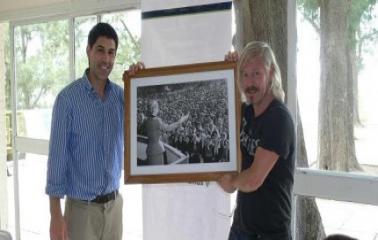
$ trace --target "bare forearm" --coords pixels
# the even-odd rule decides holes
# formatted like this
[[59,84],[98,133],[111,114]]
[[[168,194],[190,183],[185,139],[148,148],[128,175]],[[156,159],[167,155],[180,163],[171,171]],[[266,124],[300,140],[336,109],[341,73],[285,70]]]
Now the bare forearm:
[[262,182],[260,181],[258,181],[258,179],[256,176],[256,174],[251,173],[251,169],[248,169],[241,172],[241,173],[233,177],[232,182],[233,187],[237,189],[242,192],[251,192],[255,191],[261,186]]
[[67,228],[64,217],[62,215],[60,200],[59,198],[54,197],[50,197],[50,211],[51,215],[50,226],[50,239],[57,239],[68,240],[68,233]]
[[233,179],[233,186],[236,187],[239,191],[246,192],[252,192],[257,190],[264,182],[269,173],[275,164],[279,157],[276,153],[265,149],[261,147],[258,147],[255,154],[254,160],[251,166],[243,171]]
[[61,208],[60,198],[54,197],[50,197],[50,211],[51,217],[62,217],[62,213]]

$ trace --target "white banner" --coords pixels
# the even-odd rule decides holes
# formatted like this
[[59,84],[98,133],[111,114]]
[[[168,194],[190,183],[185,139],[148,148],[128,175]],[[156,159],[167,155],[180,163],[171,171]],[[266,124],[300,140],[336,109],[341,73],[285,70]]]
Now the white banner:
[[[230,8],[226,9],[226,5],[230,6],[230,1],[198,1],[182,0],[178,1],[170,0],[142,0],[142,59],[147,68],[161,66],[187,64],[223,60],[225,53],[231,49],[232,38],[231,33],[232,16]],[[223,240],[227,239],[230,223],[230,196],[223,192],[216,183],[204,183],[155,184],[144,185],[142,193],[143,201],[143,228],[144,240],[168,240],[172,239],[189,240]]]
[[178,184],[173,184],[143,185],[143,240],[169,240],[173,239],[186,240],[227,240],[230,223],[230,200],[229,195],[223,192],[216,183],[201,183],[193,184],[182,183]]
[[[232,16],[231,9],[225,10],[190,13],[186,14],[170,16],[153,17],[142,19],[142,58],[147,67],[154,67],[158,66],[188,64],[202,62],[223,60],[225,53],[231,49],[232,40],[231,31]],[[148,9],[148,5],[153,3],[160,2],[163,9],[148,12],[152,14],[164,14],[164,10],[180,9],[177,6],[177,1],[173,1],[176,8],[170,8],[170,1],[150,1],[146,0],[142,2],[142,12],[145,13],[144,8]],[[189,4],[193,1],[188,1],[180,0],[183,7],[194,7]],[[215,1],[200,1],[204,7],[212,7],[208,5]],[[194,11],[201,11],[197,7]]]

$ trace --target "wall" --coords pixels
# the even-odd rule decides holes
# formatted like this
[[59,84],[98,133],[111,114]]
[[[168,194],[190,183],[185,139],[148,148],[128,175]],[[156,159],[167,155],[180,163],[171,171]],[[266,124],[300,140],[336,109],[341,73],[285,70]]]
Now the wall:
[[18,0],[6,1],[2,0],[0,7],[0,11],[5,12],[18,10],[23,9],[33,8],[42,7],[49,5],[53,5],[58,3],[67,2],[68,2],[69,4],[70,0],[34,0],[30,1]]
[[93,14],[98,12],[123,10],[129,8],[139,8],[140,4],[140,0],[30,0],[26,1],[22,0],[15,0],[9,1],[1,0],[0,9],[0,22],[5,21],[29,21],[36,18],[56,17],[63,16],[71,16]]

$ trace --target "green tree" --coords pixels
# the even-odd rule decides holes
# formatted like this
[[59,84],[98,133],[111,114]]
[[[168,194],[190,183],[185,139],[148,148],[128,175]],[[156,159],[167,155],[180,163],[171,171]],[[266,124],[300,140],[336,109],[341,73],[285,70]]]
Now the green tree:
[[49,107],[51,103],[51,98],[53,98],[64,83],[68,81],[69,51],[68,44],[68,21],[55,21],[52,22],[16,27],[14,32],[15,54],[17,93],[17,109],[31,109],[36,108]]
[[360,120],[358,108],[358,73],[363,67],[363,58],[364,46],[372,41],[377,41],[378,35],[377,28],[370,26],[369,28],[367,23],[373,19],[372,11],[376,4],[376,0],[347,0],[343,1],[333,0],[298,0],[298,7],[303,16],[314,28],[319,35],[321,40],[321,67],[319,117],[319,149],[318,153],[319,167],[323,169],[348,171],[353,170],[362,170],[356,159],[354,140],[354,124],[360,124]]
[[[71,80],[69,76],[69,25],[67,20],[62,20],[30,25],[25,25],[16,27],[14,33],[15,58],[17,90],[17,109],[29,109],[50,107],[57,93]],[[119,45],[114,69],[110,78],[122,86],[122,75],[124,70],[130,63],[135,62],[140,59],[140,41],[138,37],[132,35],[125,25],[124,12],[115,14],[111,14],[111,21],[123,27],[117,30],[119,37]],[[79,48],[87,45],[87,38],[88,32],[76,27],[79,24],[95,24],[96,21],[91,22],[92,18],[78,18],[76,23],[75,47]],[[6,82],[7,106],[10,110],[11,97],[10,99],[10,50],[9,37],[6,40],[7,48],[6,61],[7,68]],[[88,62],[86,54],[84,49],[84,54],[80,54],[76,60],[76,68],[84,69],[88,66]]]
[[[131,32],[128,27],[126,23],[135,20],[133,19],[128,19],[126,12],[119,12],[117,13],[107,14],[106,17],[103,17],[102,21],[110,23],[115,29],[118,35],[119,40],[119,44],[113,70],[109,78],[114,81],[119,85],[123,85],[122,77],[124,71],[130,64],[140,60],[141,53],[140,38]],[[81,49],[82,52],[78,54],[78,59],[76,59],[76,68],[79,69],[75,76],[81,76],[83,70],[88,67],[88,62],[87,57],[85,51],[87,44],[87,38],[88,34],[87,30],[83,30],[79,25],[93,25],[97,23],[93,19],[89,17],[85,18],[75,19],[75,44],[76,48]]]
[[109,78],[113,80],[118,84],[123,86],[122,78],[124,70],[126,70],[130,64],[134,63],[140,60],[141,56],[141,49],[140,38],[133,34],[129,29],[128,23],[132,23],[133,19],[129,19],[127,14],[124,14],[124,12],[120,12],[105,16],[103,20],[109,23],[114,27],[117,32],[119,39],[119,43],[116,60],[113,70]]
[[6,108],[9,112],[11,108],[11,99],[10,94],[11,90],[10,77],[10,71],[11,67],[10,58],[10,50],[9,31],[9,24],[7,24],[5,25],[4,34],[5,38],[4,43],[4,54],[5,60],[4,58],[5,64],[5,98]]

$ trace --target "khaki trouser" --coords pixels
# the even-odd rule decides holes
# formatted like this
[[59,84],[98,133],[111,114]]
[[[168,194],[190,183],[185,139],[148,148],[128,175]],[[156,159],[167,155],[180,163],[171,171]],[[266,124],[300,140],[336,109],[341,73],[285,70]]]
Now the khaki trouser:
[[122,197],[119,193],[115,200],[102,204],[88,202],[67,198],[65,205],[65,211],[64,215],[66,220],[70,240],[122,240],[122,231],[123,227],[122,220],[122,209],[123,201]]

